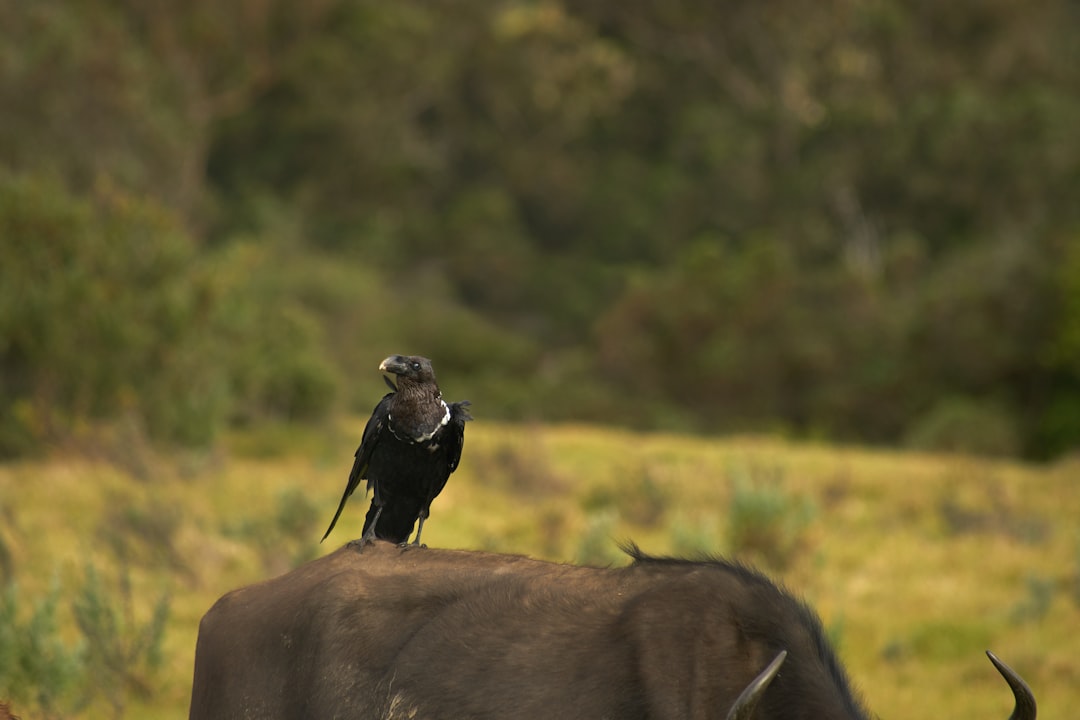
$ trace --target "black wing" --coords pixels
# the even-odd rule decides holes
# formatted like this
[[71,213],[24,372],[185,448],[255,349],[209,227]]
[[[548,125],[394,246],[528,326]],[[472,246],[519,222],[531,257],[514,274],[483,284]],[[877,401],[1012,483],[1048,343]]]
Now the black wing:
[[362,479],[366,478],[371,457],[375,447],[386,430],[389,416],[389,405],[394,393],[388,393],[383,397],[374,410],[365,427],[360,444],[356,452],[353,466],[349,476],[347,485],[336,512],[328,528],[321,541],[325,540],[335,526],[349,497],[353,494]]
[[449,403],[451,415],[446,431],[447,453],[448,473],[454,473],[459,463],[463,448],[465,423],[473,419],[467,409],[470,405],[469,401]]
[[450,474],[454,472],[459,464],[463,448],[465,423],[473,419],[467,409],[470,404],[467,400],[449,404],[451,417],[440,438],[440,443],[445,446],[446,472],[432,489],[432,493],[425,503],[425,509],[429,508],[431,500],[440,494],[446,483]]

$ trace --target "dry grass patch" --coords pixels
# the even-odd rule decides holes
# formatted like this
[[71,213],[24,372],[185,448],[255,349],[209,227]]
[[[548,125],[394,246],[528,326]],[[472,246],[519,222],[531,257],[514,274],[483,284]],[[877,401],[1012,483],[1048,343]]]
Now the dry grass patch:
[[[1065,718],[1080,702],[1080,522],[1080,469],[1075,462],[1047,468],[942,455],[904,454],[781,442],[757,437],[717,439],[617,431],[582,426],[514,426],[471,423],[461,467],[434,504],[424,539],[431,545],[522,553],[558,561],[624,562],[614,542],[630,538],[651,554],[731,554],[753,560],[816,605],[870,706],[884,718],[917,715],[1005,718],[1011,705],[1007,690],[981,652],[990,647],[1025,676],[1038,693],[1041,717]],[[130,573],[134,613],[146,619],[164,590],[171,595],[160,668],[152,699],[129,698],[128,717],[185,718],[198,620],[214,600],[227,590],[274,574],[358,536],[367,502],[356,495],[327,543],[317,544],[344,487],[364,421],[354,418],[333,428],[243,434],[210,461],[169,469],[143,481],[104,463],[65,458],[0,466],[0,570],[15,576],[26,600],[43,597],[56,577],[61,584],[61,638],[69,644],[79,640],[69,609],[87,562],[111,578],[126,565]],[[101,704],[67,716],[92,717]],[[752,521],[752,532],[735,526]]]

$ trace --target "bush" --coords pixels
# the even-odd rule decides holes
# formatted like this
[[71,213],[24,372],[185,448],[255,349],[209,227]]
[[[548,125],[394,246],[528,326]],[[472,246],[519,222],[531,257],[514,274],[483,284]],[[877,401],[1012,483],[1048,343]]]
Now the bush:
[[69,440],[95,424],[123,422],[159,442],[196,447],[209,445],[228,420],[260,418],[311,419],[327,414],[336,390],[336,372],[320,351],[320,326],[294,299],[283,303],[278,288],[264,280],[270,274],[265,255],[237,246],[203,254],[175,218],[156,203],[103,187],[91,198],[75,197],[56,185],[35,178],[0,178],[0,457],[31,453],[45,443]]
[[107,549],[118,564],[125,566],[130,565],[147,569],[168,569],[191,577],[192,573],[187,560],[177,548],[176,541],[184,516],[181,508],[162,499],[153,497],[142,501],[123,493],[106,492],[102,521],[98,523],[97,534],[103,548]]
[[1009,619],[1014,624],[1020,624],[1040,621],[1049,612],[1057,587],[1057,582],[1052,578],[1029,576],[1026,582],[1026,591],[1025,596],[1013,605],[1009,612]]
[[647,528],[654,528],[660,525],[670,503],[669,493],[664,486],[658,483],[649,466],[644,465],[628,470],[620,481],[620,491],[616,497],[616,505],[622,518],[636,525]]
[[1020,446],[1019,434],[1011,417],[1006,411],[993,404],[966,398],[948,398],[940,401],[913,425],[906,439],[907,446],[918,450],[945,452],[958,452],[992,456],[1011,456],[1019,452]]
[[762,469],[755,466],[730,468],[729,475],[733,480],[733,492],[729,513],[728,535],[731,552],[737,556],[744,555],[777,570],[786,569],[798,554],[805,549],[805,533],[817,511],[809,501],[792,496],[783,487],[782,469]]
[[157,674],[163,663],[162,643],[170,606],[169,593],[163,593],[155,605],[148,620],[139,620],[136,616],[129,575],[125,569],[121,570],[115,587],[108,587],[95,567],[89,564],[85,569],[84,581],[72,604],[75,621],[84,639],[85,655],[84,685],[80,705],[87,705],[102,696],[112,708],[114,717],[123,717],[127,697],[151,698],[155,693]]
[[67,439],[87,421],[109,419],[133,411],[153,437],[172,442],[197,445],[208,441],[223,418],[223,384],[216,368],[200,362],[210,341],[208,300],[197,270],[195,245],[169,213],[154,203],[102,187],[92,199],[77,198],[53,184],[30,178],[0,177],[0,393],[5,421],[0,428],[0,453],[10,455],[29,451],[43,442]]
[[628,522],[644,528],[654,528],[660,525],[670,503],[669,492],[656,481],[650,468],[644,464],[636,466],[628,466],[619,473],[619,478],[614,486],[598,485],[592,488],[582,500],[582,508],[589,513],[610,510],[614,510],[619,517]]
[[230,397],[229,417],[234,422],[243,424],[263,420],[309,420],[323,417],[332,407],[337,385],[336,371],[322,351],[322,328],[311,313],[293,296],[287,295],[281,285],[280,269],[272,262],[274,256],[266,248],[245,242],[238,242],[210,256],[206,268],[219,301],[214,320],[214,329],[220,341],[208,360],[221,368],[227,377]]
[[718,522],[714,516],[708,515],[695,523],[685,518],[679,519],[672,523],[672,548],[675,555],[682,557],[709,557],[717,554],[719,546],[718,535]]
[[287,488],[277,496],[275,514],[244,518],[228,523],[223,529],[224,534],[247,542],[255,548],[266,572],[273,575],[282,573],[314,558],[317,554],[318,546],[315,541],[321,530],[319,523],[323,520],[320,510],[300,488]]
[[70,607],[81,639],[73,644],[65,642],[59,615],[62,587],[55,581],[45,596],[29,602],[14,582],[5,586],[0,596],[0,698],[13,699],[19,706],[35,708],[45,717],[58,717],[70,711],[80,712],[103,701],[109,705],[115,718],[124,716],[126,700],[131,697],[151,698],[158,689],[158,673],[164,662],[163,643],[170,602],[168,593],[163,593],[145,620],[137,616],[130,578],[126,568],[120,571],[115,583],[107,583],[95,566],[87,565]]
[[612,532],[617,519],[617,513],[612,510],[602,510],[588,515],[586,519],[586,526],[575,554],[575,563],[587,565],[608,566],[620,559],[621,554],[612,538]]
[[15,583],[7,584],[0,596],[0,697],[11,699],[22,705],[37,705],[45,716],[51,716],[59,710],[58,705],[72,690],[84,672],[85,660],[84,650],[80,647],[70,648],[62,640],[57,621],[57,611],[60,594],[59,584],[54,582],[48,593],[25,609],[25,598]]

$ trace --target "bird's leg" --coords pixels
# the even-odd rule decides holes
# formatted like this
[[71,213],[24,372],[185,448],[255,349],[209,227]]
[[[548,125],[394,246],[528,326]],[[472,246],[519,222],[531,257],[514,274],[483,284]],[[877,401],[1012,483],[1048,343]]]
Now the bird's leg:
[[416,547],[425,547],[427,546],[420,543],[420,539],[424,522],[426,518],[426,514],[422,512],[419,516],[418,521],[418,527],[416,536],[411,543],[402,543],[401,547],[406,549]]
[[362,552],[363,546],[374,542],[376,531],[377,522],[384,508],[382,505],[378,505],[375,516],[371,524],[358,541],[359,548]]

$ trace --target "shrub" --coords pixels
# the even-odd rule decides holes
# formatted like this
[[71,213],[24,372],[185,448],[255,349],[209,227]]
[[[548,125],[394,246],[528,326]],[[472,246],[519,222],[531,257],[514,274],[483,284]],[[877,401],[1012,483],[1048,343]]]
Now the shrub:
[[596,485],[582,498],[581,507],[589,513],[608,510],[614,510],[619,517],[630,523],[647,528],[653,528],[659,526],[670,503],[669,492],[657,482],[649,467],[643,464],[638,466],[624,469],[614,486]]
[[0,697],[9,698],[22,705],[36,705],[47,716],[52,716],[59,710],[58,705],[74,687],[84,671],[86,658],[82,647],[70,647],[63,642],[58,626],[57,611],[61,588],[55,581],[47,594],[34,602],[26,609],[26,599],[15,583],[7,584],[0,595]]
[[215,367],[201,364],[209,340],[207,298],[197,272],[195,244],[168,212],[153,202],[102,187],[92,199],[76,198],[54,184],[33,179],[0,177],[0,397],[4,405],[0,427],[0,453],[11,455],[31,451],[42,442],[67,438],[86,421],[113,418],[129,411],[137,414],[152,437],[192,445],[208,442],[223,418],[222,383]]
[[718,523],[716,517],[708,516],[695,523],[687,520],[677,521],[672,525],[672,548],[675,555],[689,557],[705,557],[717,554],[718,546]]
[[130,577],[123,568],[114,583],[107,583],[95,566],[87,564],[70,607],[81,639],[72,645],[64,640],[59,614],[62,591],[60,582],[54,582],[45,596],[29,602],[15,583],[9,583],[0,594],[0,697],[11,699],[21,706],[35,708],[45,717],[58,717],[69,711],[80,712],[103,701],[111,708],[113,717],[122,718],[128,697],[151,698],[158,689],[158,673],[164,662],[163,642],[170,602],[168,593],[163,593],[146,619],[137,617]]
[[485,478],[488,485],[522,497],[535,498],[549,497],[552,492],[565,489],[566,482],[553,469],[550,456],[534,429],[514,441],[504,441],[486,448],[477,447],[467,450],[469,464],[476,474]]
[[656,479],[650,468],[643,464],[637,468],[627,471],[620,481],[620,490],[616,497],[616,505],[621,517],[634,524],[648,528],[657,527],[662,521],[670,501],[669,493]]
[[227,524],[224,529],[226,535],[240,539],[252,545],[257,552],[266,572],[272,574],[283,572],[314,558],[317,553],[317,540],[320,530],[318,523],[323,519],[319,509],[300,488],[289,488],[278,494],[274,515],[263,514],[253,518],[249,517]]
[[126,698],[132,695],[149,699],[155,693],[157,674],[163,663],[162,643],[170,605],[169,593],[163,593],[155,605],[148,620],[137,619],[129,575],[126,568],[120,571],[115,587],[108,587],[95,567],[87,564],[83,581],[72,604],[75,620],[84,640],[85,656],[84,685],[80,705],[85,706],[102,695],[117,718],[124,716]]
[[612,538],[612,533],[617,517],[617,513],[611,510],[603,510],[589,514],[586,520],[586,526],[575,554],[575,562],[582,564],[604,566],[612,564],[620,558],[621,554]]
[[240,424],[269,419],[282,420],[310,420],[324,416],[332,407],[338,382],[336,371],[321,349],[321,325],[294,297],[287,299],[283,289],[276,282],[270,254],[264,248],[248,243],[236,243],[209,258],[208,272],[220,301],[214,319],[214,328],[220,342],[208,359],[225,373],[230,396],[229,419]]
[[743,554],[778,570],[786,569],[795,557],[805,546],[805,533],[817,511],[809,500],[797,498],[788,493],[783,486],[783,474],[780,468],[764,469],[753,466],[732,466],[727,473],[733,480],[733,493],[729,511],[728,538],[731,552],[737,555]]
[[992,456],[1014,456],[1020,449],[1020,440],[1014,421],[1006,411],[991,403],[965,398],[955,397],[941,400],[911,427],[906,440],[908,446],[919,450],[945,452],[959,452]]
[[1026,591],[1024,597],[1013,606],[1009,613],[1009,619],[1014,624],[1039,621],[1049,612],[1057,586],[1056,579],[1034,576],[1029,576],[1026,581]]
[[47,181],[0,176],[0,457],[31,453],[47,442],[69,440],[87,426],[122,419],[157,442],[194,447],[208,446],[228,420],[261,418],[310,419],[327,414],[335,395],[336,373],[320,349],[320,326],[294,297],[283,303],[265,254],[236,243],[217,251],[202,251],[174,216],[157,203],[103,186],[91,197],[78,197]]
[[186,560],[176,546],[176,538],[181,526],[183,515],[179,507],[159,498],[152,498],[142,501],[122,493],[107,493],[102,520],[98,525],[97,534],[114,559],[122,566],[133,565],[141,568],[154,569],[166,568],[185,575],[192,575]]

